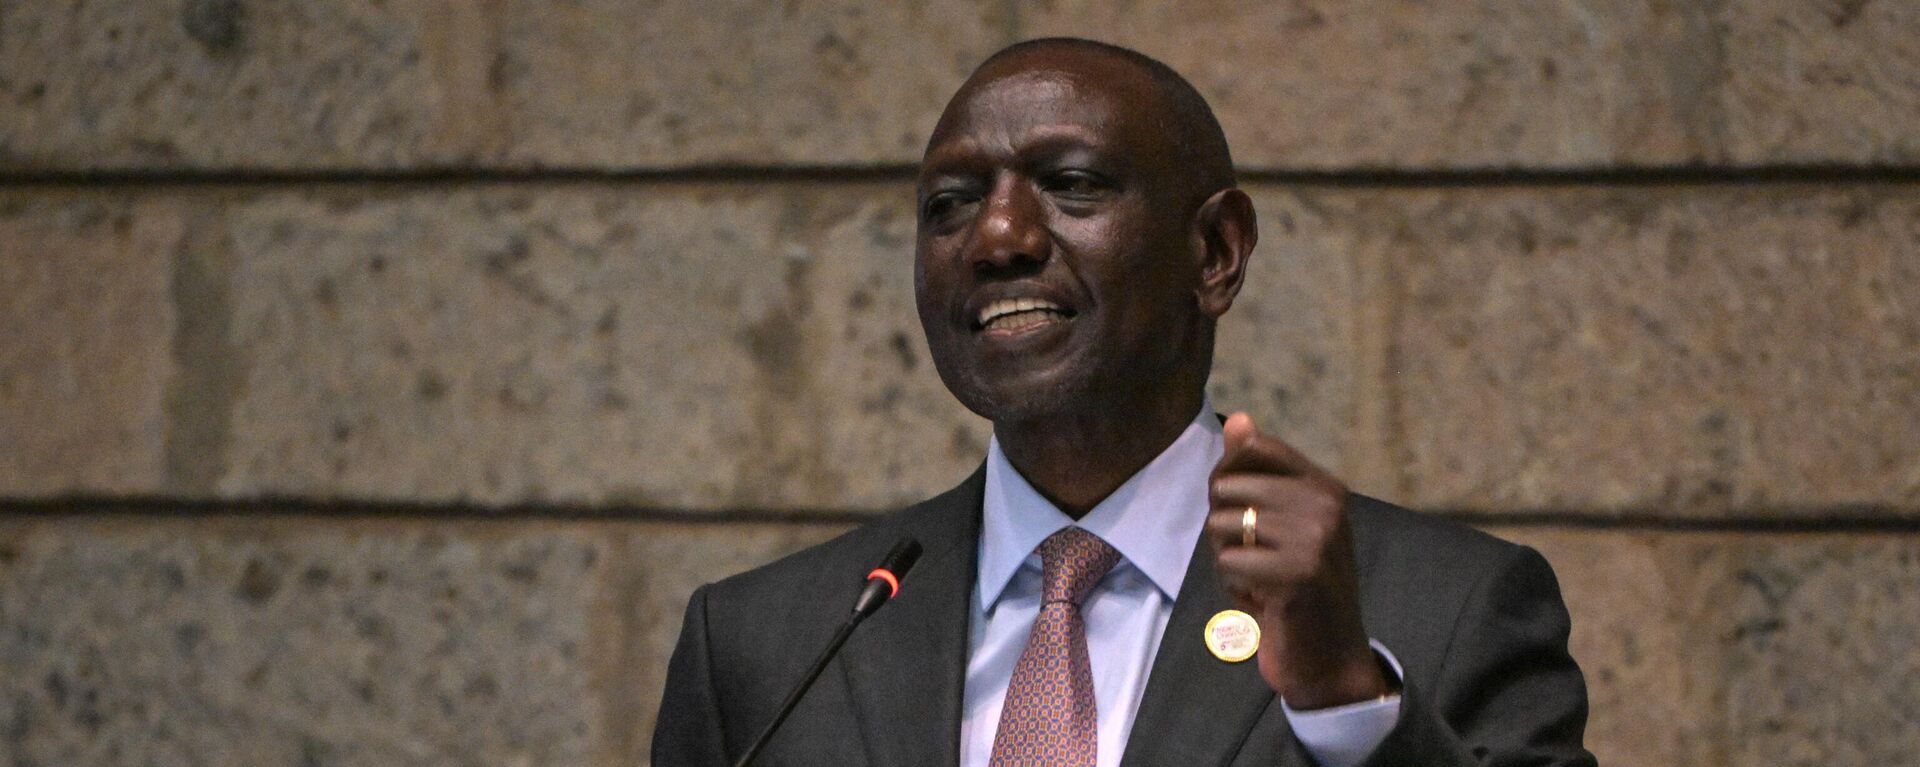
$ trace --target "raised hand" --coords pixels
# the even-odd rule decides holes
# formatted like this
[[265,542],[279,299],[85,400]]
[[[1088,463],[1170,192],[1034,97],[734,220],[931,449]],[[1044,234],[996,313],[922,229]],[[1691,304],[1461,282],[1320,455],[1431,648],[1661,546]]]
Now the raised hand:
[[[1280,439],[1260,432],[1246,413],[1235,413],[1224,423],[1225,452],[1210,478],[1211,511],[1205,528],[1221,579],[1239,607],[1254,616],[1261,630],[1261,644],[1256,656],[1262,677],[1295,710],[1317,709],[1372,699],[1394,691],[1369,646],[1361,618],[1352,537],[1347,517],[1348,491],[1343,484]],[[1245,512],[1250,506],[1256,510],[1253,546],[1245,545]]]

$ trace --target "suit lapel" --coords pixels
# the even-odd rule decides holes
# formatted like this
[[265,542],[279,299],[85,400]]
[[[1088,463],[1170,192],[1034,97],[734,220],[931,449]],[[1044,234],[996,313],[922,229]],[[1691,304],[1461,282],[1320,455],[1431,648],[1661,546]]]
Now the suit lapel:
[[926,551],[902,584],[900,595],[869,619],[847,643],[841,663],[852,695],[859,724],[874,765],[957,764],[967,645],[968,604],[975,576],[978,530],[985,475],[982,469],[956,488],[903,515],[903,532],[920,540]]
[[[1162,640],[1122,760],[1123,767],[1225,765],[1242,750],[1248,736],[1270,706],[1277,708],[1277,700],[1258,672],[1256,662],[1227,663],[1214,657],[1204,644],[1204,627],[1213,614],[1232,606],[1219,583],[1210,548],[1202,540],[1198,542]],[[1297,750],[1275,747],[1283,756]]]

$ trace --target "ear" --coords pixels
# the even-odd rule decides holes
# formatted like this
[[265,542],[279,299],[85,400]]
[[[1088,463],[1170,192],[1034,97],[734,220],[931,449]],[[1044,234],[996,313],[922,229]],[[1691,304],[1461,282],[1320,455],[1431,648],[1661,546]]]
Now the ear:
[[1195,215],[1193,236],[1200,261],[1200,280],[1195,289],[1199,306],[1208,315],[1217,318],[1230,308],[1243,283],[1247,263],[1258,239],[1257,223],[1250,197],[1237,188],[1227,188],[1216,193],[1203,203]]

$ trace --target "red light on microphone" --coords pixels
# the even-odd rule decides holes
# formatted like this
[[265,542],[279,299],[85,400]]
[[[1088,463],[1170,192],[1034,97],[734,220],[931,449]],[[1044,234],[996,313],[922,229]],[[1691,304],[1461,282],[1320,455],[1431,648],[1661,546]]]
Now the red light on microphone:
[[888,570],[883,568],[876,568],[867,575],[867,580],[879,579],[885,581],[890,587],[889,599],[897,595],[900,587],[898,578],[895,574]]
[[854,605],[853,612],[858,616],[864,616],[871,613],[881,605],[898,595],[902,581],[914,565],[921,552],[920,544],[910,538],[902,538],[876,567],[868,573],[861,592]]

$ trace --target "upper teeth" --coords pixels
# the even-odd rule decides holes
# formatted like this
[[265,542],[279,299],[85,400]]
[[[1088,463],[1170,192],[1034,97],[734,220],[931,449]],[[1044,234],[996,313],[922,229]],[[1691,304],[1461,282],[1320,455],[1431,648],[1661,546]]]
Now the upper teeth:
[[1001,317],[1020,312],[1036,310],[1062,311],[1060,307],[1047,301],[1033,298],[999,299],[990,303],[981,310],[978,317],[979,324],[984,326]]

